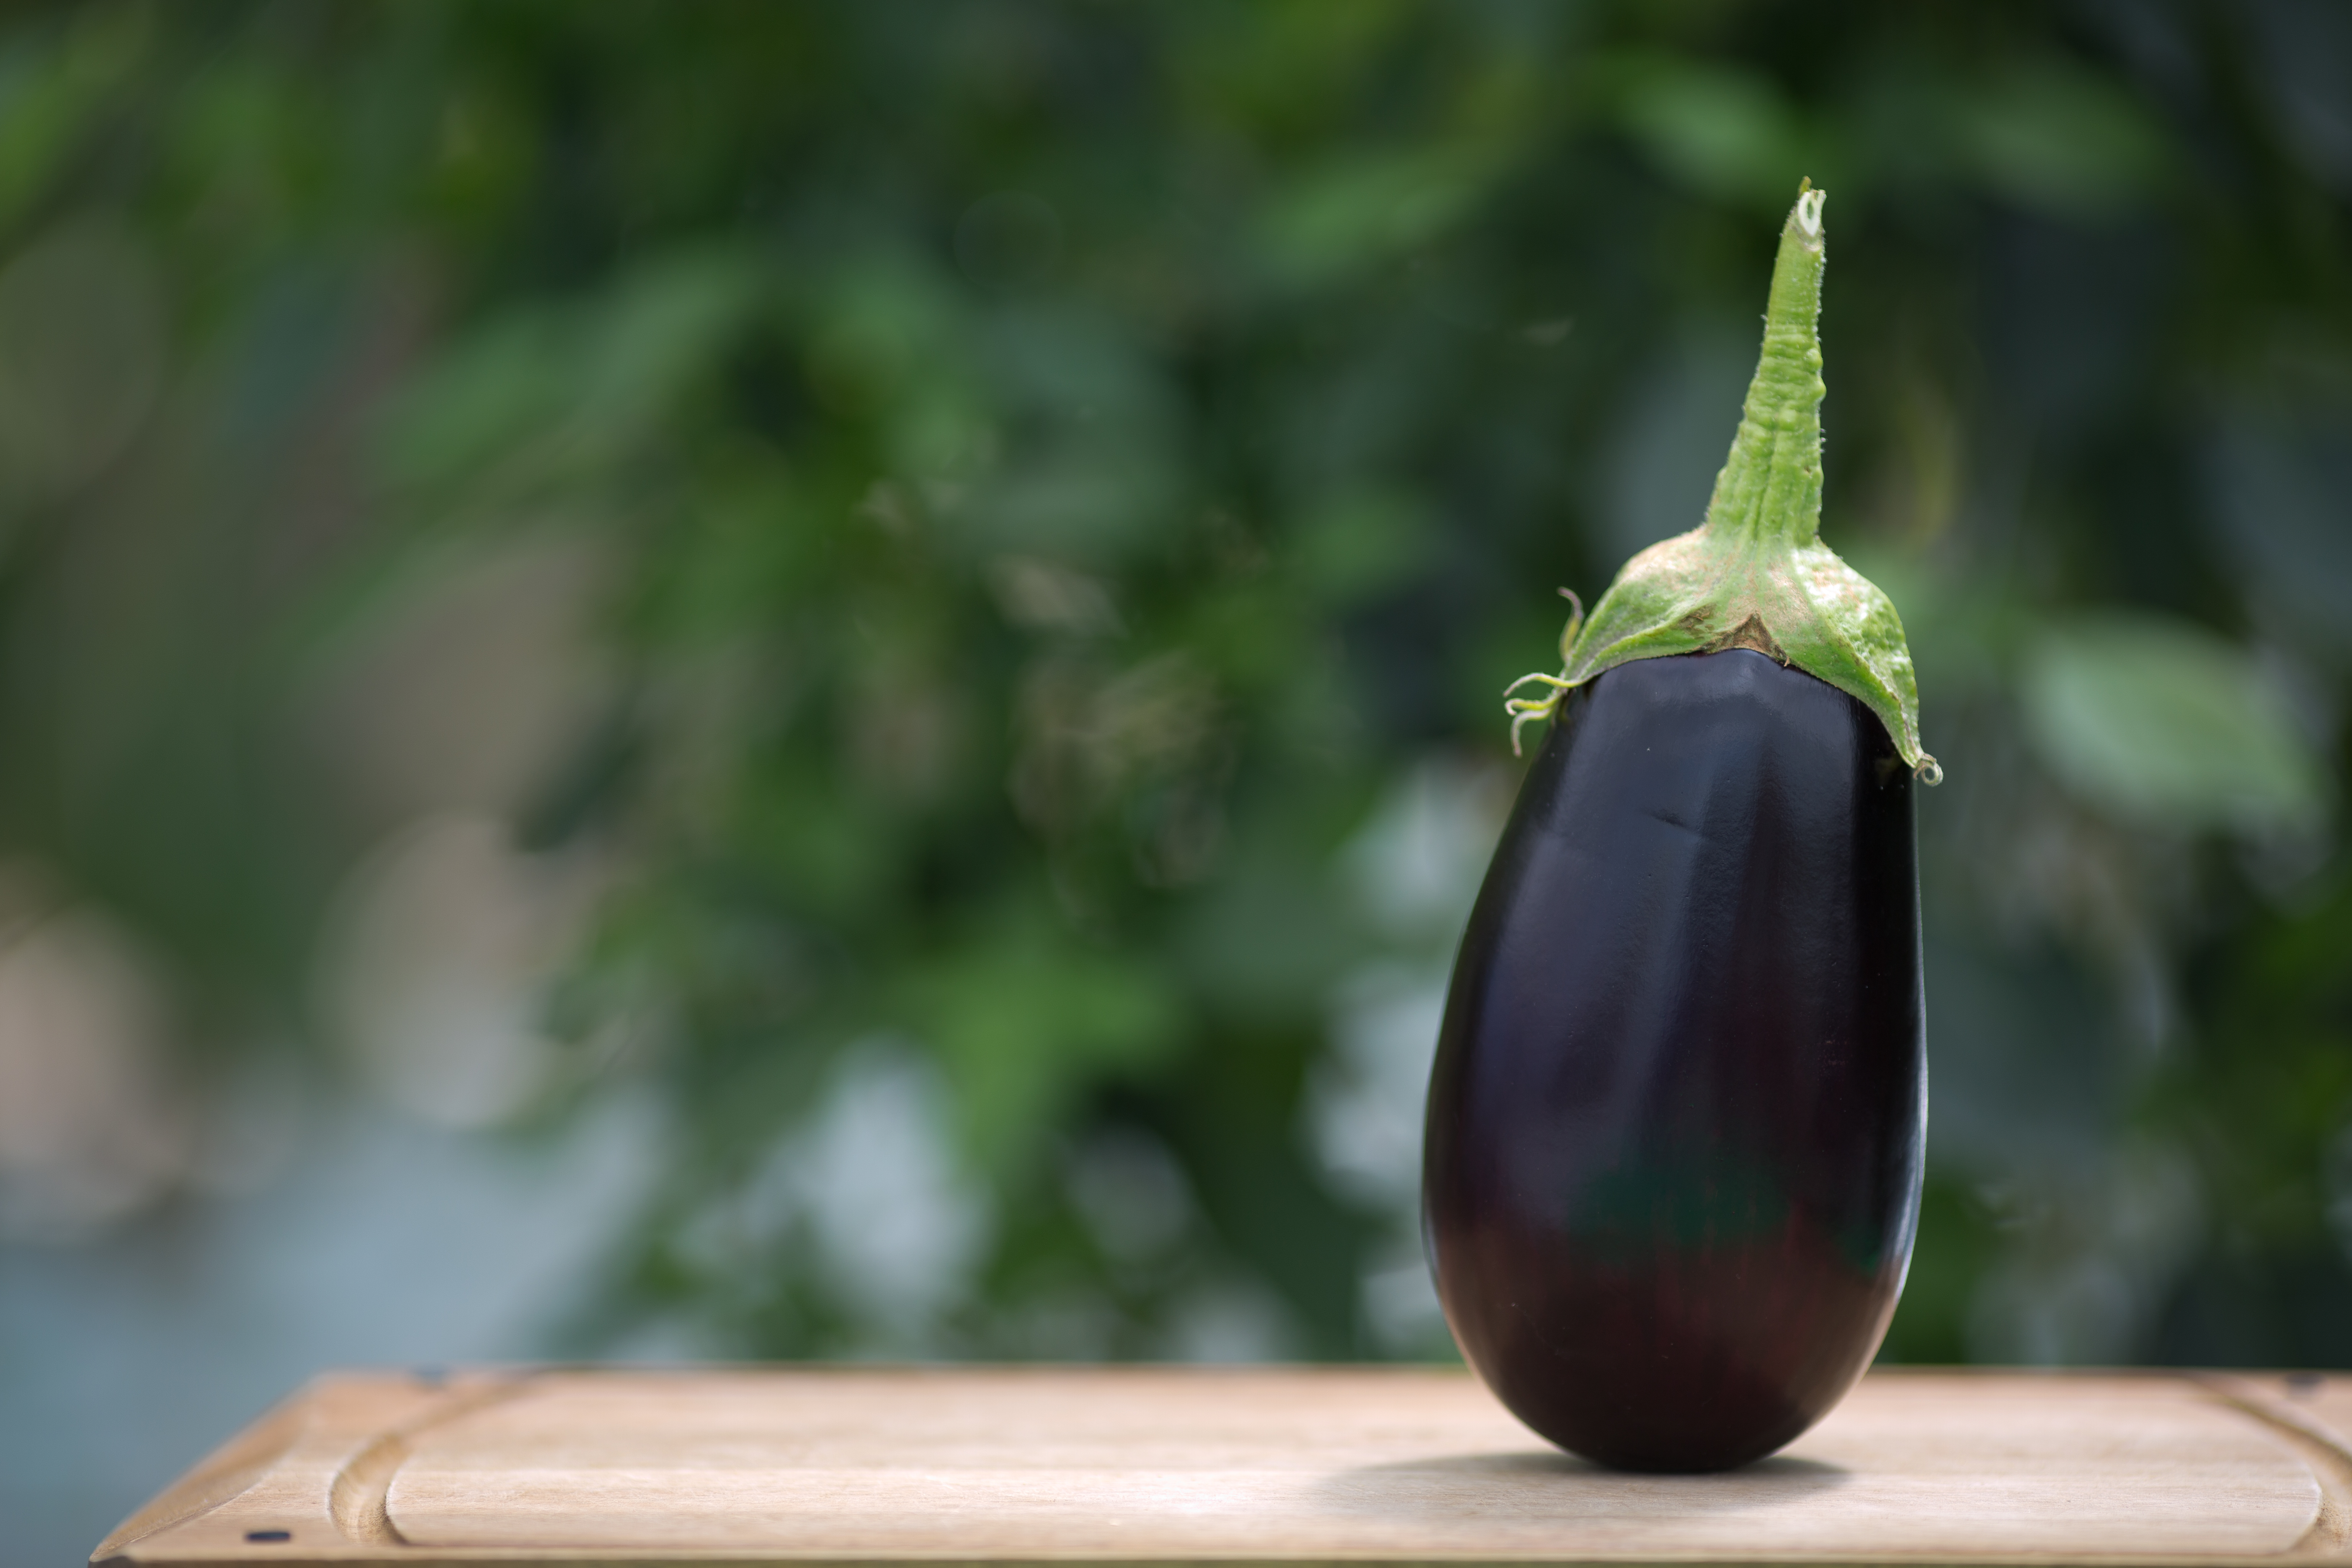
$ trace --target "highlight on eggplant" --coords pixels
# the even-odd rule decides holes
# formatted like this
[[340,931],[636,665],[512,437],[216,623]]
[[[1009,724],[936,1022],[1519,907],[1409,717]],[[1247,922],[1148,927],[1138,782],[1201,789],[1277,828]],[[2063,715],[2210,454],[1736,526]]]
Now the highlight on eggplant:
[[1926,1055],[1912,783],[1941,776],[1919,742],[1916,688],[1899,619],[1885,596],[1820,543],[1822,361],[1816,329],[1825,244],[1822,194],[1806,184],[1782,233],[1758,372],[1705,523],[1632,560],[1588,617],[1572,597],[1559,674],[1527,677],[1507,694],[1513,733],[1539,721],[1544,732],[1457,952],[1430,1089],[1423,1165],[1424,1232],[1442,1304],[1465,1357],[1509,1409],[1546,1438],[1604,1465],[1669,1472],[1736,1467],[1781,1447],[1835,1405],[1874,1356],[1900,1293],[1916,1227],[1926,1123]]

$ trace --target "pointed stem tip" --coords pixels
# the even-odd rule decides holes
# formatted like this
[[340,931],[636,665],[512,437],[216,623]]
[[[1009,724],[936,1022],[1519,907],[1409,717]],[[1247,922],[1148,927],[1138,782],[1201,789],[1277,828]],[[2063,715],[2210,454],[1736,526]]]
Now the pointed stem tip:
[[1822,211],[1826,194],[1807,183],[1801,187],[1783,229],[1770,282],[1762,345],[1733,447],[1718,479],[1706,519],[1709,529],[1724,542],[1807,544],[1818,534],[1821,501],[1822,446],[1820,407],[1825,394],[1817,327],[1826,250]]
[[1827,192],[1811,186],[1807,179],[1801,186],[1801,193],[1791,216],[1804,235],[1817,237],[1822,233],[1822,210]]

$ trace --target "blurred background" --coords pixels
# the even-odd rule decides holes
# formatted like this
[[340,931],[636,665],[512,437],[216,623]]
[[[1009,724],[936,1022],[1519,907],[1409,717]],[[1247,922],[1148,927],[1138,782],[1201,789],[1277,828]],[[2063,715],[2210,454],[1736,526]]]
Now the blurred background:
[[1903,607],[1946,786],[1920,796],[1934,1092],[1927,1211],[1891,1360],[2352,1364],[2352,869],[2340,830],[2352,629],[2352,12],[2322,0],[1571,5],[1533,0],[863,4],[95,4],[0,16],[0,1563],[75,1562],[141,1498],[318,1365],[531,1357],[1447,1357],[1415,1230],[1419,1107],[1450,952],[1516,783],[1501,688],[1555,661],[1563,584],[1594,597],[1631,552],[1699,520],[1751,366],[1774,240],[1801,174],[1829,189],[1827,537]]

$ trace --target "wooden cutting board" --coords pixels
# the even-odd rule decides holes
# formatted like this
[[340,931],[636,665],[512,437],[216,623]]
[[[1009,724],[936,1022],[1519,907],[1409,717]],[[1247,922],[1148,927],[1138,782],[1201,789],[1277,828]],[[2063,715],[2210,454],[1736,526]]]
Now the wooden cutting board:
[[431,1378],[342,1373],[320,1378],[204,1462],[102,1542],[92,1561],[116,1564],[695,1563],[2143,1563],[2352,1562],[2352,1376],[1878,1372],[1783,1455],[1727,1476],[1643,1477],[1606,1473],[1547,1447],[1463,1372],[1433,1369],[835,1368],[683,1371],[551,1370]]

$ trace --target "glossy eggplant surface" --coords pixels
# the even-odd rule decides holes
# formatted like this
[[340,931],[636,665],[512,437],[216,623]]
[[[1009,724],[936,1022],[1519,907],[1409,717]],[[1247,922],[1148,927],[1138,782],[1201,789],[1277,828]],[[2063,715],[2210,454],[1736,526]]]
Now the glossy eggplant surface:
[[1424,1160],[1424,1226],[1446,1317],[1469,1363],[1516,1415],[1559,1446],[1612,1467],[1667,1472],[1726,1468],[1770,1454],[1826,1413],[1866,1367],[1895,1309],[1916,1226],[1927,1078],[1911,777],[1880,720],[1848,694],[1758,652],[1738,650],[1624,663],[1568,695],[1523,785],[1456,958],[1431,1089]]

